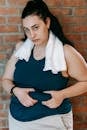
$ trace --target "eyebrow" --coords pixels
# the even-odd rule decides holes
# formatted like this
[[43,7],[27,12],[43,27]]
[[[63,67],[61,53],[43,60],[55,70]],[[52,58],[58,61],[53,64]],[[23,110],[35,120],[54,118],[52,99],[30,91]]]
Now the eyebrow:
[[[38,24],[34,24],[36,25],[31,26],[31,28],[35,28],[33,27],[38,26]],[[27,27],[23,27],[23,29],[28,29],[29,31],[29,28]]]

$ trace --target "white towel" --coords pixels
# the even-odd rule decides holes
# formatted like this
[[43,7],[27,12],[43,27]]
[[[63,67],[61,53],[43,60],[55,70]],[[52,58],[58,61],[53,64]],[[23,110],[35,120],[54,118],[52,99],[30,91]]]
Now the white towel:
[[[66,71],[66,63],[64,55],[63,45],[61,41],[50,31],[49,39],[47,45],[46,44],[45,57],[45,64],[43,70],[44,71],[46,71],[51,70],[53,74],[56,74],[60,71]],[[18,59],[23,60],[23,59],[27,62],[29,60],[31,53],[31,51],[34,46],[34,44],[31,40],[27,39],[23,44],[15,53],[15,55]]]
[[15,52],[15,57],[16,57],[21,60],[23,60],[23,59],[27,62],[29,59],[31,54],[31,50],[32,50],[34,45],[32,41],[28,39],[26,39],[26,41],[22,44],[24,45],[20,45],[22,46]]

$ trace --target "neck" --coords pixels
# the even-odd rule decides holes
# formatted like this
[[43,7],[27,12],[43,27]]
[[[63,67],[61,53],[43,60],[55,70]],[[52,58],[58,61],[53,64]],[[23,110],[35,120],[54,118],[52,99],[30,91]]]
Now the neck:
[[44,43],[35,45],[36,48],[45,48],[48,42],[49,38],[49,32],[48,34],[48,37],[45,42],[44,40]]
[[35,44],[35,48],[45,48],[47,44],[48,43],[42,43],[44,44],[36,45]]

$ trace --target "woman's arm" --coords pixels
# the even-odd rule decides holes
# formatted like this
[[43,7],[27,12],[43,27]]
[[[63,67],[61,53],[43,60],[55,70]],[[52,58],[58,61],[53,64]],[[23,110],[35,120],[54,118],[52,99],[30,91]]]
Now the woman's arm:
[[77,83],[63,90],[62,91],[63,94],[65,98],[67,98],[77,96],[86,92],[87,92],[87,64],[83,57],[72,47],[68,45],[66,45],[64,46],[65,56],[68,68],[68,72],[69,76],[77,80]]
[[13,76],[15,68],[15,65],[18,59],[16,59],[15,55],[14,57],[14,53],[18,48],[19,50],[19,48],[22,44],[24,42],[21,42],[17,43],[14,51],[12,55],[8,61],[5,68],[5,71],[2,78],[2,85],[5,91],[10,94],[10,92],[13,86],[14,86],[13,81]]
[[50,91],[46,93],[50,93],[52,95],[52,99],[48,101],[42,103],[45,105],[51,108],[55,108],[59,106],[65,98],[69,98],[72,97],[77,96],[86,92],[87,92],[87,64],[83,57],[72,47],[68,45],[65,45],[64,48],[65,57],[67,65],[68,71],[68,75],[73,78],[77,80],[77,83],[70,86],[69,87],[59,91]]
[[4,74],[2,78],[2,85],[5,91],[10,94],[10,92],[13,86],[15,86],[13,83],[13,74],[15,69],[15,65],[17,61],[17,60],[14,55],[15,54],[13,54],[7,63]]
[[[12,88],[15,86],[13,82],[13,77],[15,69],[15,65],[18,60],[14,55],[14,53],[9,60],[6,66],[5,72],[2,78],[2,85],[5,91],[9,93],[10,94]],[[37,101],[33,99],[29,96],[29,92],[31,91],[35,91],[34,90],[33,88],[21,88],[17,86],[13,89],[14,96],[15,95],[21,103],[23,105],[27,107],[34,105]],[[19,45],[20,44],[16,45],[19,46]]]

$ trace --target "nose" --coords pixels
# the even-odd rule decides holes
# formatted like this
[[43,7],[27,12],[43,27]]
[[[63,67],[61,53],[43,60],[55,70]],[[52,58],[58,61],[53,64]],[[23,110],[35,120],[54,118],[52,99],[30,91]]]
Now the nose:
[[31,40],[35,38],[35,32],[31,30],[30,33],[30,38]]

